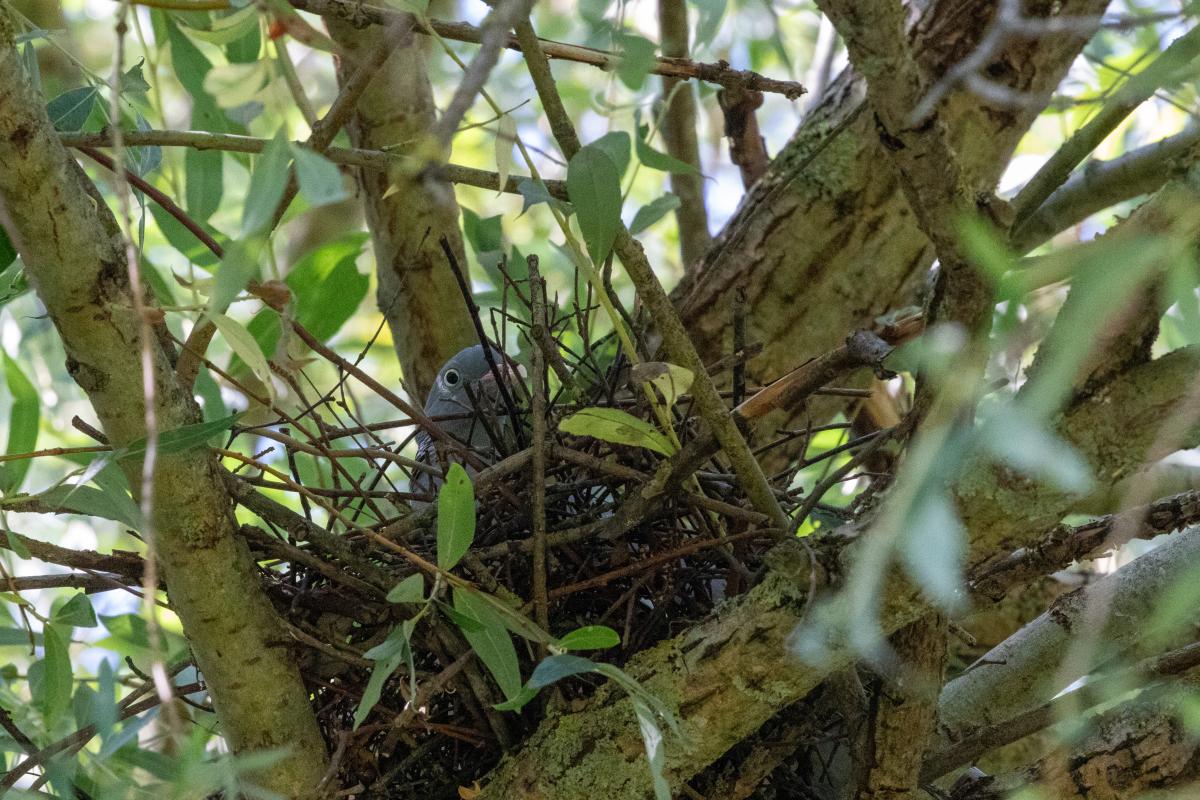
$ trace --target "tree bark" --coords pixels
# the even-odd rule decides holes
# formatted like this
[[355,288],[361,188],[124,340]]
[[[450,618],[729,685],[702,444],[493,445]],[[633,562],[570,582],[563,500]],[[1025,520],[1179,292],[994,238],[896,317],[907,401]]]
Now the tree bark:
[[[361,168],[357,170],[369,228],[373,238],[379,287],[377,303],[387,322],[406,382],[419,403],[424,399],[442,364],[459,350],[476,342],[466,305],[441,248],[440,239],[446,237],[461,266],[467,263],[458,221],[459,211],[452,183],[399,168],[383,172]],[[396,47],[365,92],[347,128],[353,146],[370,149],[400,146],[402,151],[418,151],[427,141],[437,117],[422,50],[410,27],[370,25],[360,29],[344,20],[329,16],[327,22],[330,35],[351,56],[339,63],[339,80],[344,80],[354,66],[352,58],[372,51],[386,36],[395,39]]]
[[[142,322],[135,316],[124,250],[116,220],[103,199],[59,141],[46,114],[44,99],[30,88],[14,45],[14,27],[7,13],[0,10],[0,216],[23,261],[26,273],[62,339],[69,373],[88,396],[111,443],[119,448],[146,436],[141,349]],[[198,666],[208,686],[224,735],[236,753],[279,747],[287,755],[255,776],[262,787],[286,796],[298,796],[312,789],[325,772],[326,751],[295,662],[280,644],[281,624],[261,589],[257,567],[237,535],[233,507],[221,481],[215,455],[159,453],[154,471],[153,530],[171,606],[181,619]],[[153,360],[155,410],[162,431],[201,421],[198,405],[174,378],[173,355],[154,337],[147,343]],[[120,461],[132,486],[140,487],[141,460],[133,458]]]
[[[932,260],[933,251],[906,202],[870,111],[865,109],[863,81],[845,72],[779,155],[716,239],[706,257],[691,269],[673,295],[702,356],[711,362],[722,355],[728,322],[729,295],[739,284],[748,287],[750,339],[765,343],[764,351],[750,363],[751,376],[759,380],[774,378],[802,360],[834,348],[846,331],[863,326],[883,311],[908,304]],[[966,91],[955,91],[945,101],[939,113],[968,186],[993,186],[1018,142],[1042,108],[1034,102],[1018,108],[997,108]],[[1081,37],[1060,34],[1012,42],[998,51],[984,68],[985,75],[1030,98],[1043,97],[1057,84],[1085,41]],[[971,0],[967,4],[937,3],[918,25],[912,49],[924,73],[937,76],[974,49],[994,12],[993,0]],[[1038,1],[1023,4],[1026,17],[1100,14],[1107,0]]]

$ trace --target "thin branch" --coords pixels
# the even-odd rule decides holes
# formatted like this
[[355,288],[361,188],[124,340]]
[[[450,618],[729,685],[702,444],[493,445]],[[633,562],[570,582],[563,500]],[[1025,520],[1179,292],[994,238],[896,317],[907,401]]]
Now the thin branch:
[[[547,591],[546,514],[546,446],[547,436],[546,403],[547,391],[545,356],[540,343],[543,337],[535,336],[536,345],[532,349],[532,471],[532,573],[535,619],[543,630],[550,631],[549,604]],[[546,285],[540,273],[537,256],[531,254],[527,259],[529,278],[532,326],[540,332],[546,330]]]
[[479,49],[465,71],[463,77],[442,114],[431,130],[431,135],[447,150],[460,123],[487,81],[510,37],[510,32],[514,25],[527,18],[534,0],[496,0],[479,28]]
[[1152,64],[1131,78],[1113,94],[1095,116],[1058,149],[1018,194],[1012,203],[1015,219],[1014,227],[1019,229],[1068,178],[1073,170],[1134,110],[1162,87],[1182,77],[1181,71],[1200,54],[1200,25],[1174,41]]
[[[680,79],[696,79],[724,86],[741,86],[758,91],[781,94],[794,100],[806,92],[798,82],[768,78],[753,72],[733,69],[727,62],[703,63],[679,58],[659,57],[650,69],[651,74]],[[395,21],[404,21],[419,33],[427,33],[420,24],[414,24],[407,13],[367,6],[352,0],[289,0],[294,8],[325,16],[334,16],[359,24],[385,24]],[[607,71],[614,71],[622,59],[621,54],[570,44],[541,40],[546,57],[591,65]],[[479,44],[484,36],[481,29],[470,24],[430,19],[432,31],[444,39]],[[512,50],[522,50],[515,37],[509,37],[503,46]]]
[[1056,234],[1080,222],[1096,212],[1141,195],[1152,193],[1200,158],[1200,125],[1194,125],[1180,133],[1126,153],[1120,157],[1107,161],[1093,160],[1076,172],[1019,226],[1014,228],[1010,241],[1017,252],[1027,252]]
[[[232,152],[261,153],[270,140],[241,135],[193,131],[156,130],[136,131],[124,130],[123,139],[127,146],[174,146],[205,150],[212,149]],[[435,176],[455,183],[519,195],[521,183],[531,179],[520,175],[510,175],[501,186],[498,173],[454,164],[445,164],[432,169]],[[389,151],[354,148],[329,147],[323,155],[335,163],[382,171],[411,163],[406,155]],[[90,133],[64,132],[58,136],[65,145],[78,149],[96,157],[85,148],[110,147],[112,140],[111,132]],[[547,189],[552,196],[562,199],[567,197],[565,181],[544,178]],[[162,205],[165,196],[151,185],[137,182],[131,178],[132,183]],[[304,142],[293,142],[300,147]]]

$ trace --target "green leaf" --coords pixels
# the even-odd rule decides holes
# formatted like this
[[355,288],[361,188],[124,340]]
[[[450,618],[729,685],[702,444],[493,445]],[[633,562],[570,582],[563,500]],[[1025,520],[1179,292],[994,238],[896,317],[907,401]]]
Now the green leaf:
[[597,139],[587,146],[601,150],[611,159],[617,170],[619,177],[623,177],[628,169],[630,158],[630,137],[628,133],[621,131],[610,131]]
[[559,429],[565,433],[581,436],[588,436],[608,442],[646,448],[664,455],[671,455],[673,451],[670,441],[650,423],[621,410],[613,408],[592,407],[581,410],[559,422]]
[[243,211],[242,226],[242,238],[268,231],[287,184],[289,172],[290,150],[283,128],[280,128],[273,139],[266,145],[258,159],[251,177]]
[[718,30],[726,9],[727,0],[689,0],[689,3],[699,11],[699,17],[694,36],[691,50],[694,52],[700,50],[710,44]]
[[223,194],[223,174],[224,154],[218,150],[199,150],[192,148],[187,148],[184,155],[185,201],[189,215],[199,221],[206,221],[216,212],[220,205]]
[[[210,28],[206,29],[185,24],[189,35],[199,40],[218,45],[225,45],[245,37],[251,31],[258,29],[258,9],[253,5],[249,5],[244,8],[213,20]],[[182,21],[187,18],[177,17]]]
[[259,274],[259,260],[265,244],[262,235],[255,235],[248,239],[236,240],[228,246],[217,270],[207,308],[210,313],[223,313],[253,278]]
[[679,207],[681,203],[680,198],[672,193],[668,193],[641,207],[635,214],[630,226],[630,234],[637,235],[657,222],[670,212]]
[[462,633],[498,684],[507,699],[512,699],[518,696],[522,688],[518,658],[510,635],[505,628],[503,621],[490,606],[474,593],[462,590],[456,587],[453,592],[453,603],[456,610],[481,622],[485,626],[483,631],[472,631],[462,628]]
[[[191,263],[206,268],[218,263],[219,259],[209,248],[198,240],[193,233],[175,218],[156,204],[150,204],[149,209],[159,229],[169,244],[177,250]],[[207,223],[200,222],[200,226],[219,243],[226,245],[226,240],[217,230]]]
[[411,620],[406,620],[392,630],[385,642],[369,651],[366,655],[376,661],[375,665],[359,705],[354,714],[353,726],[356,730],[378,701],[383,687],[387,680],[403,661],[408,661],[411,673],[413,659],[410,641],[413,624]]
[[474,540],[476,524],[475,499],[472,484],[464,468],[460,464],[452,463],[438,495],[437,534],[437,562],[439,567],[445,570],[451,570],[469,549]]
[[88,86],[70,90],[51,100],[47,107],[47,112],[56,131],[72,132],[81,130],[91,113],[98,97],[98,91],[93,87]]
[[559,640],[558,646],[566,650],[596,650],[610,648],[620,644],[620,636],[616,631],[606,626],[593,625],[579,628],[565,635]]
[[[36,446],[40,423],[40,402],[38,392],[17,363],[5,353],[3,357],[5,381],[12,400],[9,413],[6,455],[32,452]],[[9,494],[20,487],[32,463],[28,458],[0,464],[0,493]]]
[[63,629],[56,625],[49,625],[44,628],[44,657],[40,663],[41,668],[36,685],[34,679],[30,681],[35,706],[40,710],[49,728],[53,726],[55,722],[70,704],[73,691],[72,667],[68,648],[69,642]]
[[420,573],[415,573],[400,581],[386,596],[387,601],[393,603],[418,603],[424,601],[424,579]]
[[920,496],[905,522],[899,545],[901,556],[908,572],[932,599],[948,611],[958,610],[963,605],[962,586],[962,565],[965,554],[966,532],[958,518],[954,506],[943,492],[927,491]]
[[[206,446],[216,435],[229,430],[241,415],[235,414],[216,420],[190,424],[171,430],[160,432],[158,439],[158,451],[160,455],[176,454]],[[118,459],[141,457],[146,453],[147,440],[142,438],[113,454]]]
[[502,114],[498,122],[494,145],[498,179],[500,190],[498,194],[502,192],[508,177],[512,162],[512,155],[517,133],[517,127],[514,118],[508,114]]
[[583,657],[566,654],[548,656],[540,662],[533,672],[528,682],[529,687],[535,689],[541,689],[567,677],[579,674],[594,672],[597,665],[589,659]]
[[[28,631],[20,628],[0,627],[0,646],[9,646],[28,647],[31,640]],[[35,632],[33,639],[34,645],[41,645],[44,639],[43,635]]]
[[694,380],[694,374],[686,368],[665,362],[644,362],[634,366],[631,372],[631,380],[641,383],[647,382],[652,384],[669,406],[675,404],[679,397],[688,392]]
[[35,497],[48,508],[87,516],[113,520],[135,530],[142,529],[142,522],[139,510],[128,498],[115,498],[106,491],[89,486],[76,484],[64,484],[44,491]]
[[652,778],[656,800],[671,800],[673,794],[665,777],[665,757],[664,738],[654,713],[648,705],[637,697],[632,697],[632,703],[642,736]]
[[97,627],[98,623],[94,610],[87,595],[81,592],[74,595],[53,614],[53,623],[68,626],[90,628]]
[[266,357],[253,336],[242,324],[224,314],[206,314],[205,318],[211,321],[234,352],[252,371],[265,387],[269,395],[273,397],[272,373]]
[[323,156],[308,148],[292,144],[291,149],[295,161],[300,191],[312,207],[319,207],[343,201],[349,198],[343,177],[337,166]]
[[543,644],[551,644],[555,641],[550,635],[518,610],[496,596],[481,591],[468,586],[462,586],[456,591],[470,593],[477,602],[489,607],[501,624],[511,632],[530,641]]
[[648,132],[648,126],[639,125],[637,138],[635,144],[637,155],[642,164],[651,169],[665,172],[681,174],[699,174],[698,169],[694,166],[658,150],[651,146],[646,139]]
[[581,148],[569,162],[567,182],[569,196],[576,213],[589,255],[596,264],[602,263],[610,252],[621,223],[621,202],[620,172],[612,157],[604,150],[594,144]]
[[20,538],[12,531],[7,529],[4,531],[8,548],[20,558],[26,560],[30,559],[32,556],[28,549]]
[[10,265],[14,263],[17,255],[15,250],[4,228],[0,225],[0,273],[3,273]]
[[144,75],[143,68],[145,58],[141,59],[124,73],[121,80],[121,91],[140,94],[149,92],[151,88]]
[[464,631],[481,632],[485,630],[486,626],[477,619],[457,610],[452,606],[438,601],[438,606],[454,624]]
[[617,37],[621,50],[621,58],[616,69],[617,75],[626,86],[635,91],[641,89],[648,74],[655,64],[655,43],[639,35],[623,33]]
[[1073,447],[1054,433],[1036,417],[1024,414],[1011,405],[996,411],[978,430],[981,443],[993,455],[1015,469],[1033,477],[1044,479],[1065,491],[1076,494],[1084,494],[1092,488],[1093,482],[1089,466]]
[[[100,615],[100,621],[111,635],[92,644],[135,658],[149,658],[151,654],[147,621],[135,613],[110,616]],[[174,661],[187,652],[188,645],[185,639],[176,633],[160,626],[160,633],[167,661]]]
[[570,215],[574,210],[570,204],[550,194],[547,187],[543,181],[525,178],[518,184],[518,191],[523,198],[522,215],[531,207],[541,203],[549,203],[566,215]]

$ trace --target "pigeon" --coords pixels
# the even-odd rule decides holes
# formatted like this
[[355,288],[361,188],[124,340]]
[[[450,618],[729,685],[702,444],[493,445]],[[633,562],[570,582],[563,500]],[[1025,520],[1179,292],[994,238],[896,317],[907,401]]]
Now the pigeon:
[[[476,345],[462,350],[450,358],[441,368],[424,404],[424,413],[433,419],[443,432],[475,452],[486,465],[498,460],[504,439],[511,428],[511,422],[504,405],[497,381],[498,376],[490,369],[483,345]],[[422,471],[416,473],[411,482],[412,491],[433,496],[442,484],[441,466],[434,440],[426,430],[417,433],[417,461],[438,468],[438,474]],[[493,347],[491,351],[492,361],[508,383],[515,374],[500,351]],[[467,465],[468,474],[473,477],[476,471]]]

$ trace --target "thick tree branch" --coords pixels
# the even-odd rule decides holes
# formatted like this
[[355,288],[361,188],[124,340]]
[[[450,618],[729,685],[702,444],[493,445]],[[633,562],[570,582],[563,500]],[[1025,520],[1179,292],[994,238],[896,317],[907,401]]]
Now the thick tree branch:
[[901,186],[924,232],[931,241],[942,266],[930,311],[931,321],[951,321],[963,325],[973,336],[985,333],[991,321],[992,294],[983,276],[965,259],[958,242],[957,223],[972,210],[969,199],[971,191],[941,115],[935,111],[919,125],[910,125],[909,117],[926,91],[927,82],[906,37],[905,12],[899,0],[822,0],[819,4],[845,42],[854,68],[866,79],[868,100],[874,112],[879,137],[901,175]]
[[[846,331],[871,325],[871,320],[888,309],[912,303],[910,291],[922,281],[934,254],[899,189],[896,171],[879,167],[891,158],[878,138],[873,116],[863,112],[864,82],[848,72],[837,79],[762,179],[747,193],[738,211],[700,264],[693,266],[674,293],[689,331],[705,359],[716,360],[727,346],[731,295],[739,285],[747,288],[748,339],[765,342],[764,352],[749,363],[749,377],[763,382],[790,368],[799,356],[820,354],[834,348]],[[1017,142],[1040,109],[1034,102],[1017,107],[990,105],[968,91],[949,94],[938,111],[968,186],[993,186]],[[1028,98],[1048,96],[1084,43],[1084,35],[1058,34],[1031,40],[1013,40],[992,54],[985,69],[1013,92]],[[967,3],[934,3],[916,28],[912,50],[925,74],[942,74],[977,46],[984,22],[995,16],[994,0],[971,0]],[[1023,9],[1032,20],[1051,22],[1060,16],[1095,16],[1104,9],[1107,0],[1032,0]],[[965,18],[981,24],[962,25]]]
[[[0,10],[0,164],[0,218],[21,255],[28,276],[59,333],[66,349],[68,370],[88,396],[112,445],[121,447],[146,436],[140,346],[142,320],[135,318],[118,226],[106,204],[59,141],[45,112],[45,101],[28,86],[20,56],[13,45],[14,29],[8,14]],[[257,775],[261,786],[293,797],[311,789],[324,773],[325,749],[298,672],[286,653],[270,645],[278,629],[278,619],[262,591],[253,560],[236,533],[229,497],[222,486],[214,456],[161,453],[155,463],[153,506],[157,548],[172,605],[181,618],[199,666],[212,694],[224,735],[237,753],[279,747],[288,755]],[[163,429],[177,428],[201,419],[190,394],[175,381],[172,359],[157,339],[147,342],[154,364],[156,415]],[[140,486],[141,463],[131,458],[121,462],[132,485]]]
[[[415,398],[425,398],[443,362],[472,342],[470,318],[438,242],[444,236],[462,264],[466,262],[459,226],[459,210],[452,185],[437,177],[414,172],[411,164],[382,171],[360,168],[357,175],[373,240],[378,281],[377,301],[387,323],[406,381]],[[408,26],[397,24],[388,29],[376,25],[361,30],[333,17],[327,22],[331,37],[351,54],[368,52],[389,35],[396,39],[395,49],[368,86],[347,128],[352,142],[360,148],[377,149],[418,142],[429,136],[437,116],[422,48]],[[347,64],[339,66],[339,81],[348,79]]]
[[[1117,800],[1129,798],[1178,796],[1176,789],[1195,781],[1200,774],[1200,746],[1185,716],[1187,705],[1181,704],[1177,689],[1169,686],[1106,711],[1093,720],[1093,732],[1080,742],[1068,744],[1022,768],[996,776],[979,775],[960,782],[953,795],[956,800],[999,800],[1020,789],[1035,788],[1042,796],[1060,798],[1106,798]],[[1184,686],[1194,692],[1198,681],[1191,677]]]
[[[977,665],[945,686],[940,699],[941,724],[951,740],[973,728],[1003,722],[1046,702],[1097,664],[1090,658],[1064,663],[1072,648],[1081,646],[1081,641],[1104,642],[1102,660],[1112,658],[1137,643],[1147,631],[1146,622],[1160,602],[1163,591],[1188,573],[1200,556],[1200,528],[1192,528],[1084,589],[1062,596],[1049,610],[984,656]],[[1108,609],[1118,612],[1100,614]]]

